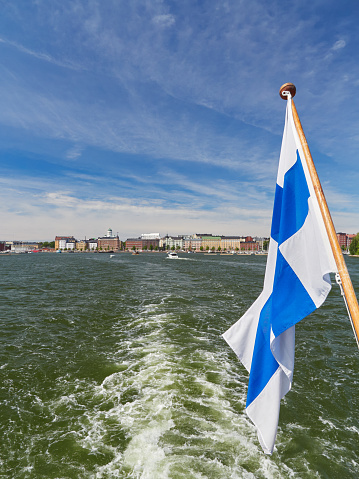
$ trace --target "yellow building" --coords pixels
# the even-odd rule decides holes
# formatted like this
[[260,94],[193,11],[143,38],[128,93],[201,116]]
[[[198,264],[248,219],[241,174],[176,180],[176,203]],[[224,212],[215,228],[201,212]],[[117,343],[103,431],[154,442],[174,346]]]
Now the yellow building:
[[245,242],[245,238],[237,236],[225,236],[221,237],[221,242],[220,246],[222,251],[234,251],[241,250],[241,242],[242,244]]
[[216,251],[221,245],[221,237],[219,236],[202,236],[202,244],[203,250],[211,250],[214,248]]
[[87,250],[88,248],[88,242],[85,240],[81,240],[76,243],[76,250],[83,251]]

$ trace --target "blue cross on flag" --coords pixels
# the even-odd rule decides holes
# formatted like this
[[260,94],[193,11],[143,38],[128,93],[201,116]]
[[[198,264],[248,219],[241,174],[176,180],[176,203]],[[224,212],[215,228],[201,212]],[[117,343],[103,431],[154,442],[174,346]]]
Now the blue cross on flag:
[[331,289],[330,272],[338,272],[318,203],[293,118],[291,97],[287,101],[286,118],[279,163],[272,221],[271,235],[263,291],[251,307],[223,336],[239,358],[250,374],[247,397],[246,412],[257,428],[259,440],[265,453],[272,454],[277,432],[280,404],[281,400],[291,388],[294,365],[295,335],[295,324],[322,305]]

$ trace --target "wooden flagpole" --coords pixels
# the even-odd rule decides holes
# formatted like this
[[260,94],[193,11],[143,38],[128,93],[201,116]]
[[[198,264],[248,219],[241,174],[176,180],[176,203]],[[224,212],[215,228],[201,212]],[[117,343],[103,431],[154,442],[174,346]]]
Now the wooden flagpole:
[[[359,347],[359,306],[341,249],[339,244],[334,226],[315,166],[308,145],[294,102],[292,101],[293,118],[301,143],[309,171],[327,232],[341,281],[349,314],[351,318],[354,333]],[[287,100],[288,91],[293,99],[296,92],[296,87],[291,83],[286,83],[280,89],[280,97]]]

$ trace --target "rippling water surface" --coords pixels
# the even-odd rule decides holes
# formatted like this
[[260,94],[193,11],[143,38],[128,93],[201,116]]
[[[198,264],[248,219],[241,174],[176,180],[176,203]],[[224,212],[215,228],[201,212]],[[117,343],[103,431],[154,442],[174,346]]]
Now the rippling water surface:
[[[146,479],[185,478],[359,478],[359,355],[338,287],[334,285],[326,304],[297,326],[296,359],[293,389],[282,402],[279,430],[274,454],[268,457],[262,453],[254,428],[244,412],[248,378],[245,370],[220,335],[247,310],[262,289],[266,257],[184,255],[178,260],[168,260],[164,254],[150,253],[135,256],[124,253],[111,257],[107,254],[41,254],[0,256],[0,297],[0,476],[12,478],[140,478]],[[359,289],[359,258],[348,258],[347,263],[357,294]]]

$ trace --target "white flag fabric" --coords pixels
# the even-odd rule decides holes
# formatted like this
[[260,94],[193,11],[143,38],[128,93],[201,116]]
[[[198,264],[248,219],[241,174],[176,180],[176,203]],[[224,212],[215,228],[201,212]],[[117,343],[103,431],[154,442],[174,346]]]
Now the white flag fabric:
[[319,307],[325,300],[331,288],[330,272],[338,272],[313,186],[292,115],[292,103],[290,97],[287,101],[286,118],[279,163],[272,221],[271,234],[263,291],[250,308],[223,336],[249,372],[246,412],[257,428],[259,440],[264,451],[269,454],[273,453],[278,424],[280,401],[291,388],[294,365],[295,333],[295,324]]

